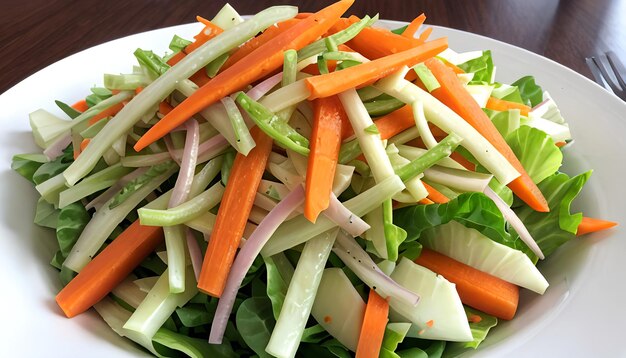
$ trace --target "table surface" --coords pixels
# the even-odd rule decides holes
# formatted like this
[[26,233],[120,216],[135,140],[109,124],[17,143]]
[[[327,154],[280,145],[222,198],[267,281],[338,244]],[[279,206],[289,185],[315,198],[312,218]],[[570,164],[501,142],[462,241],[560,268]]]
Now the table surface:
[[[427,24],[440,25],[484,35],[524,48],[552,59],[586,76],[592,77],[583,58],[600,51],[613,50],[621,59],[626,59],[626,27],[623,21],[626,16],[626,1],[620,0],[418,0],[406,1],[358,0],[348,12],[359,16],[380,13],[380,18],[409,21],[422,12],[427,15]],[[140,32],[195,21],[196,14],[209,18],[223,6],[224,1],[190,0],[183,1],[163,0],[106,1],[96,0],[30,0],[26,1],[0,0],[0,49],[0,93],[37,71],[69,55],[107,41]],[[245,0],[231,0],[231,4],[242,14],[251,14],[271,5],[280,4],[297,4],[302,12],[314,11],[333,1]]]

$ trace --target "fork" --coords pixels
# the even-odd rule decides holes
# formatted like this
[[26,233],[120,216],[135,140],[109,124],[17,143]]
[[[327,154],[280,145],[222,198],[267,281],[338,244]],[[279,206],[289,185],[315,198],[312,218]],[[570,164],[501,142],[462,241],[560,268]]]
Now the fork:
[[608,51],[604,54],[585,58],[586,62],[592,73],[597,83],[613,93],[622,100],[626,101],[626,81],[625,83],[626,70],[624,66],[617,57],[613,51]]

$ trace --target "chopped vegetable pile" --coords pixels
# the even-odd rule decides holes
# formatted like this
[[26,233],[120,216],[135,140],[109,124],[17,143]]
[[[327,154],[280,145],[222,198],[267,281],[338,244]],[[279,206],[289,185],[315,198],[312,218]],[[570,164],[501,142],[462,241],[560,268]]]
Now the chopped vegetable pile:
[[490,51],[458,53],[448,48],[446,38],[431,39],[431,28],[421,29],[426,17],[422,14],[405,27],[391,31],[374,26],[378,17],[343,17],[354,0],[341,0],[315,13],[300,13],[292,6],[273,6],[244,21],[228,4],[211,21],[198,17],[203,29],[191,40],[174,36],[164,57],[144,48],[134,51],[138,63],[129,74],[105,74],[104,85],[73,105],[55,102],[68,118],[61,118],[41,108],[29,115],[35,142],[44,153],[14,155],[12,168],[34,184],[40,195],[34,223],[56,230],[59,250],[50,263],[59,270],[63,288],[55,299],[68,318],[94,308],[113,330],[157,356],[226,357],[244,356],[281,357],[451,357],[478,347],[498,321],[515,319],[521,288],[543,295],[550,285],[534,265],[577,236],[609,228],[617,224],[570,212],[570,205],[591,175],[589,171],[572,177],[559,171],[563,158],[561,147],[572,144],[569,128],[553,99],[529,75],[509,84],[497,82]]

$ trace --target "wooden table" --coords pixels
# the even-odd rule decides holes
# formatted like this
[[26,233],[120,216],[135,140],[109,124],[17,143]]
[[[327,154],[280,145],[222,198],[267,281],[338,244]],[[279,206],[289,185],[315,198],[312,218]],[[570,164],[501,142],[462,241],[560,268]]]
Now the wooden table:
[[[552,59],[586,76],[592,77],[583,58],[599,51],[613,49],[622,59],[626,59],[626,1],[620,0],[415,0],[406,1],[357,0],[349,13],[359,15],[380,13],[381,18],[409,21],[423,11],[428,16],[427,23],[445,26],[480,34],[519,46]],[[196,14],[211,18],[225,1],[201,0],[145,0],[119,1],[85,0],[78,1],[60,0],[0,0],[0,93],[37,71],[69,55],[110,40],[143,31],[195,21]],[[287,3],[298,5],[301,11],[314,11],[333,1],[245,0],[232,0],[231,4],[242,14],[252,14],[270,5]]]

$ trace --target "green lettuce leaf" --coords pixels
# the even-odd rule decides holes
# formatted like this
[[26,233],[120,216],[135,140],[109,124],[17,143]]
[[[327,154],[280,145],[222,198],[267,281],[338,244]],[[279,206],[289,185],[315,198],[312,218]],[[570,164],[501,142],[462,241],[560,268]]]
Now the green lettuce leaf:
[[[545,213],[537,212],[525,205],[514,209],[531,234],[546,257],[552,253],[560,246],[576,236],[577,229],[582,219],[582,213],[570,214],[570,208],[572,201],[576,198],[591,175],[591,170],[571,178],[567,175],[562,173],[557,173],[543,180],[538,186],[548,202],[550,212]],[[517,233],[513,232],[513,237],[517,239]]]
[[214,312],[210,312],[204,304],[190,303],[182,307],[175,310],[177,316],[181,322],[185,327],[195,327],[211,323],[212,321]]
[[496,83],[494,88],[492,91],[491,96],[501,99],[521,104],[526,104],[522,98],[518,87],[500,83]]
[[455,220],[470,228],[476,229],[484,235],[497,242],[512,248],[525,252],[532,260],[536,260],[535,256],[517,236],[512,236],[506,229],[506,223],[501,213],[491,199],[481,193],[473,192],[462,194],[447,203],[443,204],[420,205],[407,207],[396,210],[394,214],[394,223],[407,231],[407,242],[417,240],[424,230]]
[[271,334],[275,324],[275,320],[273,316],[271,301],[266,297],[253,297],[245,300],[239,307],[236,313],[236,325],[238,330],[246,344],[260,357],[272,357],[265,352],[265,348],[269,342]]
[[523,103],[532,107],[536,106],[543,101],[543,91],[541,87],[536,84],[533,76],[525,76],[512,83],[512,86],[518,87]]
[[32,182],[36,185],[40,184],[49,179],[59,174],[65,170],[73,161],[73,148],[70,144],[63,152],[63,154],[54,160],[43,164],[39,166],[32,176]]
[[520,115],[518,110],[501,111],[497,111],[489,109],[482,109],[489,117],[500,134],[505,137],[517,129],[523,124],[522,119]]
[[181,352],[192,358],[217,357],[232,357],[234,358],[239,356],[231,347],[227,342],[217,345],[209,344],[206,339],[194,338],[170,330],[165,328],[160,328],[152,339],[155,349],[161,354],[165,356],[169,356],[168,349]]
[[474,77],[470,83],[491,83],[494,67],[491,53],[488,49],[487,51],[483,51],[483,55],[479,57],[458,65],[461,69],[467,73],[474,73]]
[[555,144],[552,138],[543,131],[527,126],[522,126],[517,129],[506,136],[506,141],[513,151],[532,180],[537,184],[556,172],[560,167],[562,163],[563,155],[561,151]]
[[193,42],[188,40],[187,40],[177,35],[174,35],[169,45],[169,49],[173,51],[174,53],[182,51],[187,46]]
[[388,259],[395,262],[398,258],[398,251],[400,244],[404,242],[407,237],[407,232],[402,228],[394,224],[393,219],[393,211],[391,198],[383,202],[383,224],[387,250]]
[[60,250],[63,257],[67,257],[84,228],[91,218],[91,217],[83,205],[77,202],[69,205],[61,209],[58,218],[56,230],[56,235]]
[[14,155],[12,159],[11,165],[11,169],[14,170],[29,181],[33,183],[33,177],[35,173],[44,163],[48,162],[47,158],[45,155],[38,153],[28,153],[22,154]]
[[284,255],[283,253],[265,258],[264,257],[267,277],[267,295],[271,301],[274,318],[277,319],[280,313],[289,285],[289,281],[293,275],[294,269]]
[[40,226],[49,228],[56,229],[60,210],[55,208],[54,206],[46,201],[40,197],[37,203],[34,221],[35,224]]
[[[470,329],[474,340],[470,342],[449,342],[446,346],[443,357],[447,358],[451,358],[459,356],[468,350],[477,348],[486,337],[490,329],[497,325],[498,321],[496,317],[492,316],[466,306],[464,306],[465,311],[468,318]],[[480,319],[476,319],[476,317],[480,317]]]
[[74,119],[80,115],[81,113],[73,108],[69,105],[61,101],[57,100],[55,100],[55,102],[60,109],[67,115],[72,119]]
[[319,343],[324,340],[331,336],[329,334],[320,324],[316,324],[305,329],[301,338],[301,342],[306,343]]
[[394,352],[402,341],[403,341],[411,325],[410,323],[389,323],[386,327],[381,348],[379,355],[380,358],[399,358],[400,356]]

